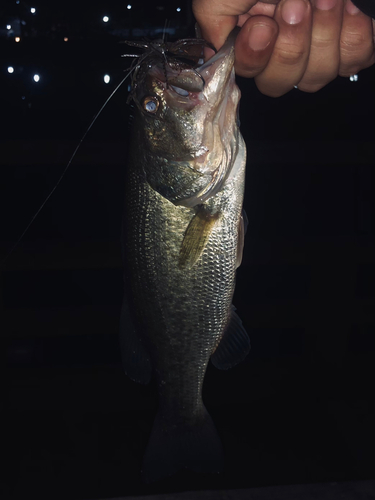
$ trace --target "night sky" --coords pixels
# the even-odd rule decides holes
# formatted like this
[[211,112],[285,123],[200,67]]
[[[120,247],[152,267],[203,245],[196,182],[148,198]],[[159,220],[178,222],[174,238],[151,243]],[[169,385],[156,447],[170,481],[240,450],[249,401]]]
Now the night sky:
[[[150,486],[140,484],[139,469],[157,406],[154,384],[144,388],[128,380],[122,371],[118,342],[118,325],[123,290],[120,235],[129,131],[126,82],[113,97],[86,137],[63,180],[1,270],[0,323],[3,360],[3,391],[6,443],[1,449],[6,463],[3,498],[23,498],[29,494],[44,498],[98,498],[202,489],[247,488],[272,485],[374,479],[374,404],[372,379],[374,374],[375,246],[374,199],[375,134],[375,67],[370,67],[351,79],[340,77],[315,94],[306,94],[295,89],[277,100],[260,94],[252,80],[237,78],[242,94],[240,110],[241,128],[248,150],[245,207],[249,221],[243,262],[238,271],[234,303],[252,342],[252,349],[244,363],[225,373],[209,365],[203,395],[224,446],[228,466],[220,478],[183,473]],[[1,260],[5,257],[55,185],[95,114],[120,82],[132,61],[120,56],[131,51],[123,40],[159,37],[166,25],[170,40],[194,35],[194,23],[188,3],[141,2],[128,10],[126,2],[105,2],[102,7],[86,2],[33,2],[3,2],[0,8],[0,97],[2,124],[0,166]]]

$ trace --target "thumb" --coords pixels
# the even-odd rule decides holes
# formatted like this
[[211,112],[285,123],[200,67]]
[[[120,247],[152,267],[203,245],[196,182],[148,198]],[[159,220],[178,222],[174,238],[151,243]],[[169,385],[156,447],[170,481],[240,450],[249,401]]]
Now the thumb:
[[254,77],[261,73],[267,65],[272,53],[278,34],[278,26],[275,20],[270,17],[258,15],[249,18],[242,27],[237,37],[235,47],[235,54],[236,58],[235,65],[235,69],[237,74],[244,77]]

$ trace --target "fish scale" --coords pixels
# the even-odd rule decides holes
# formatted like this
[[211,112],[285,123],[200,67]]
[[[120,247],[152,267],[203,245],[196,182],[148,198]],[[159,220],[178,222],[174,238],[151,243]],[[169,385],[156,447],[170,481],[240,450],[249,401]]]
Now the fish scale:
[[[157,382],[159,406],[142,466],[143,479],[147,482],[167,476],[184,467],[200,472],[219,472],[223,466],[223,451],[214,425],[202,401],[203,381],[210,357],[217,368],[226,369],[242,360],[249,350],[249,340],[231,304],[243,238],[240,238],[245,169],[245,147],[236,125],[236,111],[239,95],[234,79],[233,37],[211,62],[199,68],[205,76],[205,88],[197,93],[189,93],[189,97],[198,109],[195,116],[195,107],[179,94],[174,95],[167,82],[147,78],[147,71],[141,70],[142,80],[134,85],[133,97],[135,104],[131,152],[127,168],[123,238],[124,277],[126,293],[123,310],[121,327],[122,356],[126,373],[136,381],[148,382],[152,372]],[[214,147],[224,149],[210,151],[205,163],[195,160],[194,154],[180,159],[188,168],[181,168],[177,161],[179,141],[193,145],[195,151],[208,149],[201,145],[209,136],[199,136],[205,126],[184,127],[182,122],[204,119],[206,107],[208,116],[224,126],[222,135],[229,138],[229,142],[213,141]],[[168,75],[162,58],[160,71],[152,67],[153,74],[161,79]],[[158,148],[162,135],[166,133],[162,148],[165,157],[161,162]],[[148,117],[146,113],[167,105],[156,117]],[[210,82],[224,93],[215,97],[210,90]],[[213,183],[214,190],[209,185],[201,195],[203,179]],[[155,106],[142,108],[142,103],[154,99]],[[190,80],[186,67],[181,85]],[[173,74],[174,86],[178,84],[179,74]],[[184,184],[183,194],[178,185],[180,179]],[[217,157],[227,162],[218,166]],[[223,80],[224,86],[215,81],[216,77]],[[148,64],[145,56],[142,63]]]

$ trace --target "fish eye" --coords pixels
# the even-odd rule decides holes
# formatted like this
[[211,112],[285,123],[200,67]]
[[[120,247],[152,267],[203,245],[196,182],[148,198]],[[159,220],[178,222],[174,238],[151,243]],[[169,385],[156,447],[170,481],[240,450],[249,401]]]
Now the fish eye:
[[186,90],[182,88],[174,86],[175,85],[170,85],[171,88],[178,94],[185,97],[189,95],[189,92]]
[[143,99],[143,104],[142,102],[143,109],[149,113],[153,114],[157,112],[159,106],[159,102],[157,98],[153,96],[148,96]]

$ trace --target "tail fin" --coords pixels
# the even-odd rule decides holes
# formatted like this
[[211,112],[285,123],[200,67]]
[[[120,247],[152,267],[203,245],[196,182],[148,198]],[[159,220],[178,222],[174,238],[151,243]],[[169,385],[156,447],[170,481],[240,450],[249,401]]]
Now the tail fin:
[[170,476],[182,469],[186,468],[199,473],[218,473],[223,470],[224,456],[222,445],[213,422],[206,409],[203,405],[201,414],[193,424],[188,423],[170,424],[163,416],[161,410],[157,414],[153,426],[150,439],[144,456],[142,468],[142,482],[149,483]]

